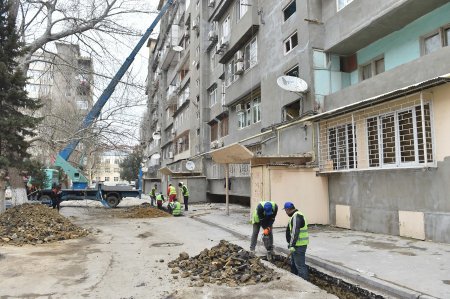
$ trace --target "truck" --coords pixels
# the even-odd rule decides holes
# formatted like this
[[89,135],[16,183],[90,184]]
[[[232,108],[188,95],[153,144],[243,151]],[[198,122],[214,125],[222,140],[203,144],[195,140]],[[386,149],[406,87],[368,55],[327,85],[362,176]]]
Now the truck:
[[[70,179],[72,183],[71,189],[62,189],[62,200],[76,200],[89,199],[101,201],[106,206],[113,208],[117,206],[124,197],[137,197],[141,195],[140,191],[136,190],[129,186],[106,186],[102,184],[97,184],[95,188],[88,188],[88,180],[80,170],[70,164],[68,160],[80,141],[79,137],[72,141],[62,150],[58,154],[55,161],[55,166],[60,167]],[[118,83],[130,66],[139,51],[147,40],[161,18],[170,6],[174,4],[175,0],[168,0],[132,51],[125,61],[121,66],[99,98],[82,122],[80,130],[84,130],[91,126],[94,121],[99,117],[102,109],[114,91]],[[51,200],[52,191],[49,187],[38,192],[38,200],[47,203]],[[52,178],[53,180],[53,173],[51,173]]]

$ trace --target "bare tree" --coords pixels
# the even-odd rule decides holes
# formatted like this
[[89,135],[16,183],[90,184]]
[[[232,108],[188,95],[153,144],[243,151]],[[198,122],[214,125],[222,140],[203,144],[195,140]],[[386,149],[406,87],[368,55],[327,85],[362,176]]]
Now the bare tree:
[[[123,57],[118,57],[117,53],[127,53],[131,51],[130,45],[134,45],[141,35],[142,28],[136,29],[136,25],[129,20],[143,20],[139,23],[151,23],[151,15],[155,13],[155,8],[139,0],[10,0],[11,15],[15,16],[21,40],[27,45],[27,51],[20,61],[20,66],[25,73],[29,70],[31,64],[41,61],[37,53],[48,53],[58,57],[55,48],[55,42],[80,45],[83,54],[102,67],[96,70],[91,92],[98,95],[105,87],[123,61]],[[110,148],[115,145],[127,143],[136,138],[140,120],[128,112],[130,108],[144,106],[144,85],[131,69],[124,77],[123,82],[117,87],[115,95],[110,100],[111,104],[106,107],[101,116],[90,129],[79,129],[82,117],[76,107],[68,103],[46,104],[46,108],[41,110],[41,116],[45,118],[38,130],[39,135],[33,139],[35,147],[39,148],[39,142],[47,144],[51,151],[57,152],[75,138],[81,139],[95,148]],[[57,64],[76,67],[62,59]],[[14,183],[13,188],[24,188]],[[92,139],[96,139],[96,144],[92,146]],[[147,72],[145,64],[143,71]],[[91,153],[92,149],[86,151]]]

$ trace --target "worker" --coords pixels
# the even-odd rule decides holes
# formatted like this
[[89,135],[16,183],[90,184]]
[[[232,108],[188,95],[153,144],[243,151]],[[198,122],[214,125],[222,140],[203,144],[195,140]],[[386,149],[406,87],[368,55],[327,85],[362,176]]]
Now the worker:
[[156,198],[156,202],[158,209],[162,209],[162,205],[164,201],[164,197],[163,197],[162,193],[160,193],[154,198]]
[[169,199],[169,203],[171,203],[177,196],[176,188],[171,184],[170,183],[167,191],[167,194]]
[[151,202],[151,206],[154,206],[155,204],[156,199],[156,195],[157,185],[155,184],[153,188],[151,190],[149,196],[150,194]]
[[173,202],[170,202],[168,206],[169,210],[173,216],[181,216],[182,214],[181,209],[181,205],[177,198],[174,198]]
[[51,192],[52,208],[54,209],[56,208],[59,212],[60,208],[60,204],[62,200],[62,196],[61,185],[54,185]]
[[188,206],[189,194],[189,190],[186,185],[183,184],[183,182],[179,182],[178,186],[181,188],[181,192],[183,196],[184,202],[184,207],[185,211],[188,211]]
[[297,210],[292,202],[286,202],[284,205],[284,209],[286,213],[290,218],[286,230],[286,240],[287,240],[291,258],[291,272],[301,277],[306,280],[308,280],[308,269],[305,262],[305,257],[307,246],[309,243],[308,227],[307,220],[301,212]]
[[250,247],[250,251],[255,251],[258,236],[260,228],[262,227],[265,234],[269,236],[268,244],[264,244],[269,255],[273,255],[273,238],[272,227],[275,220],[276,214],[277,216],[278,207],[276,203],[272,201],[261,201],[257,206],[253,213],[252,222],[253,226],[253,230]]

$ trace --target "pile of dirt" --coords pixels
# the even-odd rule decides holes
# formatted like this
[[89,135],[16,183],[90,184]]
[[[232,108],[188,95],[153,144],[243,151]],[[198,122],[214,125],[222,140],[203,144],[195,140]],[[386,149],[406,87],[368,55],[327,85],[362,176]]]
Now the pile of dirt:
[[183,278],[189,277],[192,281],[191,286],[202,286],[206,283],[217,283],[218,285],[225,284],[232,287],[237,286],[255,284],[261,282],[269,282],[277,278],[276,273],[271,269],[262,264],[261,260],[256,256],[240,247],[223,240],[221,240],[219,244],[213,247],[209,250],[205,248],[199,255],[190,258],[188,254],[184,252],[176,259],[167,264],[172,270],[171,274],[174,274],[174,279],[178,279],[178,273],[183,272],[179,275]]
[[24,204],[10,209],[0,215],[0,245],[5,244],[20,246],[26,244],[37,244],[48,243],[61,240],[72,239],[88,235],[88,231],[73,224],[66,218],[59,214],[57,210],[52,209],[45,205],[37,204]]
[[119,209],[113,210],[114,212],[114,216],[122,218],[147,218],[168,217],[172,215],[170,214],[157,208],[151,206],[151,205],[147,203],[139,206],[132,207],[123,209]]

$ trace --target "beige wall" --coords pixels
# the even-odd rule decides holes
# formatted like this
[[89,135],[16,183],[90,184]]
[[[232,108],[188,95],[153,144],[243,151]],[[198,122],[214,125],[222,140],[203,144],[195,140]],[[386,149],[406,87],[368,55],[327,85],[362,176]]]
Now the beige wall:
[[436,161],[442,161],[446,157],[450,156],[450,130],[449,132],[450,124],[450,83],[437,87],[433,89],[433,106],[432,106],[434,133],[435,149]]
[[305,216],[310,224],[329,224],[328,182],[326,177],[320,176],[316,176],[316,172],[312,169],[298,168],[293,169],[284,167],[266,166],[252,167],[252,177],[251,182],[252,188],[251,195],[251,212],[255,210],[257,204],[262,200],[272,200],[278,204],[279,211],[274,225],[278,227],[285,227],[288,221],[288,217],[282,209],[286,201],[291,201]]

